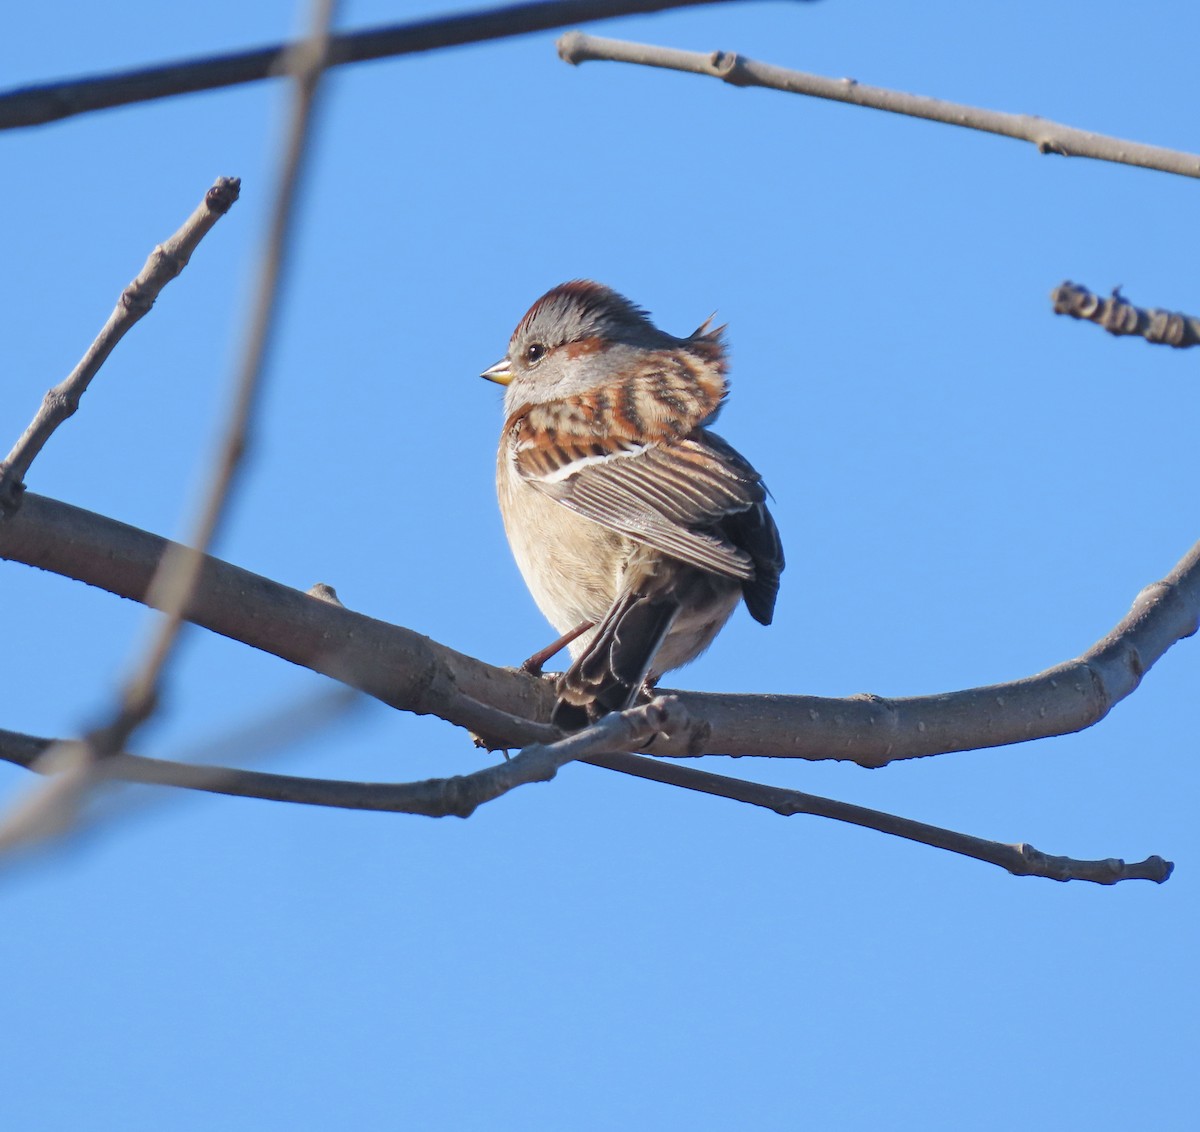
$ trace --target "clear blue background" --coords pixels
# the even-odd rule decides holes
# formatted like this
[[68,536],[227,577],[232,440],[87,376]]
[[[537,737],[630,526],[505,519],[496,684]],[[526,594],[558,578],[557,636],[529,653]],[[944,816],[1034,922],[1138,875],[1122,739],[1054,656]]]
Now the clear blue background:
[[[562,279],[591,276],[619,288],[683,334],[716,309],[733,343],[733,395],[720,429],[767,475],[790,558],[775,625],[764,631],[741,612],[708,655],[673,680],[698,689],[905,696],[1015,678],[1075,655],[1103,635],[1196,538],[1197,358],[1052,317],[1047,293],[1064,278],[1199,314],[1195,181],[1037,152],[1029,145],[895,116],[614,64],[563,65],[548,35],[342,69],[330,78],[260,423],[221,556],[286,584],[333,583],[346,604],[499,664],[517,662],[548,639],[506,548],[491,487],[500,393],[478,380],[531,300]],[[721,769],[1075,857],[1167,855],[1179,864],[1167,885],[1056,885],[828,821],[775,815],[578,766],[493,803],[466,822],[326,811],[251,801],[130,790],[89,834],[0,870],[0,1121],[10,1129],[435,1128],[1185,1129],[1196,1119],[1197,646],[1183,642],[1099,728],[1067,738],[862,771],[854,766],[741,762]],[[243,177],[243,198],[119,349],[30,473],[30,488],[168,536],[184,533],[225,405],[270,193],[283,86],[262,84],[97,114],[0,137],[2,448],[21,431],[47,388],[72,367],[153,245],[173,231],[219,173]],[[778,64],[1018,112],[1195,152],[1200,8],[1181,4],[828,2],[721,7],[606,23],[598,32],[698,50],[731,49]],[[5,727],[68,736],[98,719],[151,623],[141,607],[27,567],[0,563]],[[11,5],[0,22],[3,86],[277,41],[300,25],[285,2],[130,3]],[[320,678],[196,630],[187,636],[159,719],[136,739],[144,754],[202,753],[230,729],[322,692]],[[265,766],[315,776],[400,780],[485,766],[462,731],[371,705]],[[344,28],[429,13],[437,6],[358,1],[343,8]],[[2,767],[2,798],[21,798],[33,780]]]

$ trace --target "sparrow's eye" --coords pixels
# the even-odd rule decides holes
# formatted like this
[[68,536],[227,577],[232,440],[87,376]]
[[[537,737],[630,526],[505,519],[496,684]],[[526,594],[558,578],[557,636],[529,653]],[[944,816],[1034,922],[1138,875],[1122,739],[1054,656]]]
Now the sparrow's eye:
[[525,354],[525,359],[528,365],[534,365],[538,363],[546,353],[546,347],[540,343],[533,343],[527,347]]

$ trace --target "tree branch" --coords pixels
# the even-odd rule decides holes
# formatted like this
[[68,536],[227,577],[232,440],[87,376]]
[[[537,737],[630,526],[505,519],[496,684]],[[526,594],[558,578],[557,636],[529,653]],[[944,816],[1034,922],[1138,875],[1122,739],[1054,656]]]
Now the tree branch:
[[1185,348],[1200,344],[1200,317],[1154,308],[1144,309],[1129,303],[1116,287],[1108,298],[1103,298],[1068,280],[1051,292],[1054,313],[1096,323],[1115,336],[1140,336],[1153,344],[1163,344],[1178,348]]
[[[96,110],[274,78],[286,72],[288,57],[296,45],[276,44],[267,47],[113,73],[20,88],[0,93],[0,130],[37,125]],[[550,30],[570,24],[733,0],[539,0],[481,11],[419,20],[333,36],[330,43],[329,66],[393,57]]]
[[[542,773],[548,765],[561,766],[567,754],[597,767],[765,808],[784,816],[806,814],[838,820],[939,848],[998,866],[1017,876],[1038,876],[1063,881],[1078,879],[1107,885],[1138,878],[1162,883],[1172,874],[1173,864],[1156,855],[1132,864],[1113,858],[1094,862],[1047,855],[1028,845],[990,841],[839,801],[784,788],[763,785],[622,752],[595,753],[607,746],[638,746],[663,724],[661,717],[646,730],[638,732],[625,712],[623,744],[610,731],[602,734],[590,728],[556,744],[529,747],[513,761],[466,776],[407,784],[346,782],[172,762],[120,753],[103,763],[105,778],[283,802],[358,810],[465,816],[460,807],[469,801],[471,809],[524,782],[546,780]],[[0,729],[0,759],[42,773],[54,773],[40,756],[56,742]],[[520,782],[504,778],[516,764]],[[681,720],[670,724],[677,729],[688,724]]]
[[39,829],[69,825],[96,779],[96,763],[122,751],[135,730],[151,717],[157,705],[162,676],[175,647],[202,569],[206,551],[216,535],[249,444],[250,428],[256,405],[290,231],[293,209],[317,91],[325,65],[334,0],[313,0],[311,31],[304,43],[287,57],[294,88],[279,166],[279,181],[232,403],[205,496],[188,546],[173,543],[162,556],[149,583],[150,603],[164,611],[130,679],[126,682],[105,723],[89,731],[83,742],[59,753],[58,762],[68,761],[69,772],[61,774],[38,796],[23,800],[0,823],[0,845],[13,844],[38,835]]
[[1036,116],[1002,112],[861,84],[852,79],[835,79],[758,62],[731,52],[720,51],[704,54],[598,37],[574,31],[564,34],[557,42],[559,56],[572,65],[594,60],[623,62],[706,75],[740,87],[762,87],[856,105],[1001,135],[1034,144],[1040,153],[1089,158],[1135,166],[1200,179],[1200,155],[1120,139],[1056,123]]
[[[648,704],[606,716],[593,725],[547,744],[532,743],[513,758],[472,773],[409,783],[361,783],[307,778],[159,760],[122,753],[105,760],[96,769],[96,781],[108,779],[173,786],[219,794],[350,809],[466,818],[480,806],[522,785],[552,780],[564,764],[608,752],[640,747],[659,732],[684,733],[693,725],[675,697],[658,697]],[[0,759],[42,774],[55,774],[57,769],[42,757],[53,747],[68,753],[82,744],[42,739],[0,729]]]
[[1047,855],[1025,843],[1011,844],[991,841],[840,801],[785,788],[769,786],[627,754],[614,754],[587,761],[618,771],[770,809],[782,816],[808,814],[865,827],[999,866],[1016,876],[1039,876],[1061,881],[1078,879],[1107,885],[1130,879],[1145,879],[1161,883],[1170,877],[1174,866],[1157,855],[1131,864],[1115,858],[1093,861]]
[[[519,747],[535,741],[551,741],[560,735],[548,722],[554,697],[540,680],[488,665],[441,645],[413,631],[384,623],[204,555],[200,580],[185,616],[194,624],[338,680],[396,708],[420,714],[435,714],[491,738],[497,746]],[[0,528],[0,555],[42,567],[144,604],[154,604],[149,588],[158,565],[171,543],[157,536],[28,492],[20,513]]]
[[[875,768],[900,759],[1009,744],[1082,730],[1103,718],[1113,705],[1133,691],[1146,671],[1177,641],[1195,632],[1200,614],[1200,547],[1197,543],[1164,580],[1146,587],[1114,630],[1078,658],[1013,682],[955,692],[890,700],[870,695],[836,698],[674,692],[692,717],[706,722],[707,735],[654,743],[654,755],[679,757],[710,753],[844,760]],[[554,692],[545,682],[514,670],[494,667],[402,627],[386,624],[206,556],[186,618],[208,629],[339,680],[397,708],[440,717],[479,734],[493,749],[553,740],[558,733],[548,724]],[[151,603],[150,580],[168,545],[165,539],[30,492],[20,512],[0,528],[0,557],[56,572],[143,603]]]
[[77,410],[81,397],[117,344],[130,328],[149,312],[162,289],[185,268],[199,243],[239,197],[241,179],[221,176],[207,192],[202,202],[175,233],[151,252],[141,271],[123,291],[115,308],[102,329],[74,370],[61,382],[47,392],[36,415],[0,466],[0,521],[17,509],[24,486],[23,481],[33,461],[55,430]]
[[150,603],[164,612],[138,667],[124,689],[111,721],[90,733],[87,740],[94,756],[100,758],[120,752],[135,729],[153,714],[162,673],[173,649],[201,572],[206,550],[215,538],[250,442],[250,428],[257,401],[291,226],[295,200],[319,82],[324,71],[334,0],[314,0],[312,30],[304,43],[289,54],[288,63],[295,85],[279,162],[279,179],[269,228],[226,427],[214,459],[213,470],[188,546],[173,543],[159,561],[149,585]]
[[201,571],[204,555],[217,535],[250,444],[253,418],[258,403],[290,235],[297,193],[311,129],[318,87],[325,69],[335,0],[314,0],[310,36],[288,55],[289,72],[295,83],[278,163],[278,182],[234,387],[234,394],[202,504],[187,547],[171,547],[161,560],[151,584],[153,603],[165,613],[141,665],[125,691],[120,716],[105,731],[114,732],[108,754],[120,750],[133,727],[145,719],[153,707],[162,670],[172,650]]

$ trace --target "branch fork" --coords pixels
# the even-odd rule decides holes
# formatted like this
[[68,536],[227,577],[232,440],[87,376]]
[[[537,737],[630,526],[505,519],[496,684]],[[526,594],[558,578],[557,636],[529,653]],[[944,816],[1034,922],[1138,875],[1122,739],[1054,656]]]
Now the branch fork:
[[[804,813],[845,821],[987,861],[1014,873],[1109,884],[1128,879],[1167,880],[1172,866],[1157,855],[1133,864],[1050,856],[1028,845],[993,842],[837,801],[724,776],[632,753],[639,750],[679,759],[721,748],[737,755],[849,759],[865,766],[1079,730],[1101,719],[1175,642],[1195,632],[1200,608],[1200,543],[1163,582],[1143,589],[1130,613],[1110,634],[1075,660],[1008,684],[910,699],[663,695],[564,737],[546,723],[552,691],[540,681],[483,664],[409,631],[354,614],[321,590],[310,598],[207,557],[247,441],[315,88],[325,66],[559,26],[564,20],[685,6],[690,0],[555,0],[341,36],[329,35],[331,0],[321,0],[311,37],[303,44],[0,95],[0,129],[105,106],[288,73],[295,84],[289,140],[236,400],[192,547],[184,547],[35,496],[23,496],[23,477],[52,432],[77,409],[82,393],[120,337],[151,308],[163,285],[182,271],[199,240],[238,197],[237,179],[221,178],[177,235],[156,247],[75,372],[47,393],[37,416],[0,467],[0,555],[51,569],[166,610],[168,615],[108,724],[45,760],[50,741],[0,731],[0,758],[56,776],[55,785],[0,823],[0,844],[70,820],[94,781],[117,778],[319,805],[460,817],[521,784],[551,779],[571,760],[767,808],[781,815]],[[397,784],[332,782],[145,759],[122,752],[126,738],[155,708],[161,676],[183,618],[334,677],[401,709],[433,713],[488,737],[490,746],[526,744],[515,758],[468,775]],[[762,86],[963,126],[1031,142],[1042,152],[1115,161],[1200,178],[1200,156],[1100,136],[1028,115],[1006,114],[769,66],[729,51],[696,54],[572,33],[558,41],[566,62],[607,59],[699,73],[739,87]],[[1055,295],[1056,310],[1097,322],[1111,332],[1178,346],[1200,343],[1200,319],[1132,306],[1117,292],[1103,300],[1066,283]]]

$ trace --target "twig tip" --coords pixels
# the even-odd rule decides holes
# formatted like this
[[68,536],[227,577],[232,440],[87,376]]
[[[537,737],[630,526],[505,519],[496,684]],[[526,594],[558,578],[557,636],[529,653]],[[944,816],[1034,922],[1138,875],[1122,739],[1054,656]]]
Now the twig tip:
[[573,65],[578,65],[583,60],[579,52],[586,37],[580,32],[576,30],[572,30],[561,35],[556,42],[556,49],[559,56],[563,61]]
[[240,194],[241,178],[223,176],[218,178],[211,188],[206,192],[205,203],[210,210],[223,216],[239,198]]

